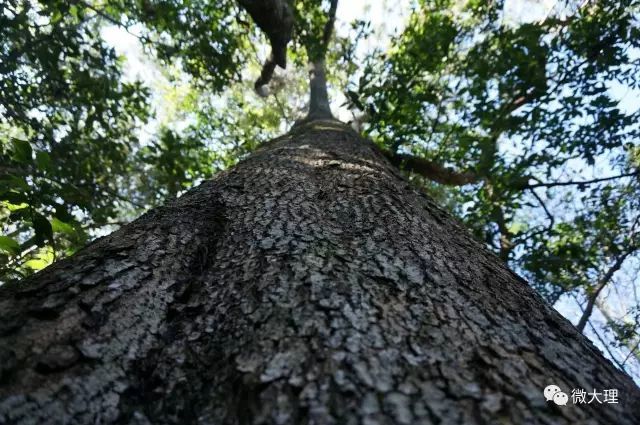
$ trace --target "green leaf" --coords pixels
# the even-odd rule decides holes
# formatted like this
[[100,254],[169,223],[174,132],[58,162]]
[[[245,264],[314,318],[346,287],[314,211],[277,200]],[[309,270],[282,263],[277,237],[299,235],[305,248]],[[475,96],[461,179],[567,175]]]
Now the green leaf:
[[77,232],[76,231],[73,226],[60,220],[59,219],[54,217],[51,221],[51,225],[53,232],[58,233],[63,233],[69,235],[73,235]]
[[28,192],[30,188],[27,182],[24,177],[10,175],[7,177],[1,178],[0,181],[5,188],[12,189],[18,189],[22,192]]
[[347,94],[352,103],[356,106],[361,110],[365,110],[363,103],[361,102],[357,93],[351,90],[350,90],[346,92],[348,93]]
[[50,263],[45,260],[41,259],[33,259],[25,262],[24,265],[29,268],[35,271],[37,271],[45,268]]
[[12,142],[14,146],[14,152],[13,159],[19,162],[25,163],[29,163],[32,159],[32,149],[29,142],[22,140],[13,138]]
[[48,169],[50,164],[50,157],[48,153],[43,151],[40,151],[36,153],[36,163],[39,170],[44,171]]
[[49,248],[44,248],[39,250],[33,258],[25,262],[23,265],[35,271],[41,270],[49,265],[53,262],[55,258],[53,249]]
[[17,254],[20,250],[19,244],[14,240],[11,238],[7,236],[0,236],[0,250],[4,251],[11,254]]

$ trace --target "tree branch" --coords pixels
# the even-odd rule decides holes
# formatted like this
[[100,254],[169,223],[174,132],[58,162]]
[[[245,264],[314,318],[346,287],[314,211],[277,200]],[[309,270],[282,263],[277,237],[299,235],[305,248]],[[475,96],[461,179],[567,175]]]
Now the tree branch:
[[259,77],[255,82],[254,85],[255,92],[262,97],[267,97],[269,93],[267,86],[271,80],[273,76],[275,70],[276,64],[274,60],[271,54],[264,63]]
[[500,235],[499,238],[499,257],[506,263],[508,262],[510,254],[514,247],[513,240],[513,233],[508,229],[506,220],[504,214],[504,212],[500,205],[496,205],[494,211],[495,216]]
[[125,30],[129,34],[133,36],[139,40],[143,43],[154,44],[158,46],[169,47],[163,43],[151,40],[149,37],[143,35],[139,35],[132,32],[131,31],[129,26],[117,19],[111,16],[107,13],[101,10],[82,0],[75,1],[80,6],[86,7],[85,8],[94,12],[98,16],[104,19],[112,24],[121,28]]
[[286,60],[287,44],[292,38],[294,15],[291,5],[288,0],[239,0],[238,2],[247,12],[269,40],[271,45],[271,53],[264,64],[259,78],[254,85],[256,91],[260,96],[265,97],[268,95],[267,84],[271,81],[276,65],[286,69]]
[[640,345],[640,339],[638,339],[638,340],[633,347],[627,347],[631,350],[630,351],[623,361],[622,364],[623,367],[632,355],[636,357],[637,357],[635,353],[638,348]]
[[328,49],[329,42],[334,29],[336,13],[338,2],[338,0],[331,0],[330,8],[329,13],[328,20],[325,25],[323,33],[322,44],[322,53],[324,57]]
[[[625,358],[622,363],[623,366],[632,354],[636,359],[640,360],[640,356],[637,355],[640,353],[636,354],[636,351],[640,342],[640,338],[635,343],[631,340],[623,341],[624,345],[630,350],[628,355]],[[596,302],[596,306],[603,315],[608,322],[614,322],[614,315],[610,312],[606,303],[599,299]],[[613,331],[619,336],[621,335],[614,327]]]
[[615,358],[609,347],[609,344],[606,343],[600,335],[597,330],[593,324],[593,323],[589,322],[590,325],[593,332],[604,348],[605,348],[609,355],[609,358],[615,362],[618,367],[622,370],[625,370],[624,365],[624,363],[620,363],[620,361]]
[[518,97],[503,105],[503,109],[500,115],[502,118],[510,114],[526,104],[530,103],[546,94],[546,92],[539,91],[532,87],[525,93]]
[[589,295],[586,308],[585,308],[581,317],[576,327],[582,334],[586,325],[593,311],[593,308],[596,302],[597,297],[610,281],[615,273],[620,269],[626,258],[634,252],[639,247],[633,246],[626,252],[617,257],[614,263],[607,271],[603,277],[599,281],[595,287],[594,291]]
[[586,185],[600,182],[613,180],[626,177],[638,176],[640,175],[640,171],[634,171],[636,172],[627,173],[614,176],[583,181],[552,182],[543,182],[532,184],[528,184],[523,187],[523,189],[530,189],[540,187],[554,187],[558,186],[581,185]]
[[553,216],[550,212],[545,203],[537,193],[536,193],[534,188],[529,188],[530,191],[536,199],[541,207],[542,207],[549,220],[549,225],[547,226],[547,230],[553,228],[555,222],[555,218]]
[[413,172],[437,183],[453,186],[460,186],[478,182],[482,180],[481,176],[472,171],[465,171],[459,172],[436,163],[422,158],[415,157],[411,155],[394,153],[384,150],[381,151],[393,165],[400,167],[408,171]]
[[[622,370],[624,370],[624,365],[619,362],[613,354],[610,349],[608,344],[604,341],[593,324],[589,320],[589,324],[594,334],[599,341],[602,345],[609,355],[609,358]],[[572,294],[572,296],[576,302],[579,308],[584,312],[575,294]]]

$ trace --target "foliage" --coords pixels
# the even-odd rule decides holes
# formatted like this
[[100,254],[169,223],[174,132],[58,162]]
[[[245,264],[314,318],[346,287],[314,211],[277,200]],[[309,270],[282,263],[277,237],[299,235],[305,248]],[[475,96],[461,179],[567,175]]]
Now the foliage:
[[227,86],[230,81],[239,81],[241,65],[246,59],[246,40],[236,18],[240,11],[236,3],[230,0],[211,2],[184,0],[141,0],[135,1],[107,0],[103,6],[92,6],[85,2],[86,7],[96,10],[104,17],[120,26],[130,28],[137,24],[142,24],[141,40],[164,64],[178,60],[185,72],[192,76],[207,89],[217,91]]
[[350,104],[368,115],[367,133],[387,149],[427,159],[460,171],[473,172],[477,177],[475,185],[437,188],[437,193],[474,232],[534,285],[553,304],[562,294],[582,297],[586,304],[595,288],[619,258],[637,258],[640,241],[637,234],[640,217],[640,179],[637,159],[640,109],[621,106],[619,91],[640,88],[638,1],[571,3],[532,22],[510,22],[502,2],[424,1],[415,9],[404,32],[395,39],[389,52],[380,52],[368,58],[363,75],[353,83],[349,92]]
[[[195,152],[202,146],[196,140],[178,141],[170,130],[160,130],[155,145],[141,146],[140,129],[150,120],[149,89],[139,81],[128,81],[123,74],[123,60],[100,36],[102,28],[114,25],[134,34],[157,62],[168,65],[176,64],[193,77],[192,82],[213,94],[240,78],[239,63],[244,62],[248,44],[239,25],[232,25],[240,9],[231,1],[212,4],[185,1],[93,2],[41,1],[37,2],[10,0],[0,5],[0,168],[0,221],[3,237],[0,247],[0,281],[23,277],[49,263],[53,259],[70,254],[85,244],[91,234],[112,223],[117,223],[168,196],[176,194],[181,187],[202,177],[200,170],[190,173],[187,169],[207,160],[207,152]],[[154,179],[155,186],[144,186]],[[148,173],[150,161],[154,172]]]
[[4,241],[0,255],[0,267],[6,265],[13,276],[21,276],[39,268],[53,255],[69,253],[86,242],[87,235],[82,222],[89,221],[99,226],[119,214],[116,176],[126,174],[131,150],[136,141],[132,130],[138,121],[147,118],[146,90],[135,82],[128,83],[121,80],[120,61],[113,49],[95,36],[100,28],[93,16],[80,8],[56,1],[40,3],[9,1],[0,4],[0,38],[2,45],[0,52],[0,171],[0,224],[3,228]]

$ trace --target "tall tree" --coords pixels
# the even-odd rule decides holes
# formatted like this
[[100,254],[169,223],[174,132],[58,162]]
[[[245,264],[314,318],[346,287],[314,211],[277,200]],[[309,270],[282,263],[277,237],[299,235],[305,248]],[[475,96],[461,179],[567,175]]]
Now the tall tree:
[[[637,423],[640,419],[640,392],[628,376],[616,369],[589,341],[434,202],[412,186],[388,160],[389,154],[331,117],[323,66],[336,8],[333,1],[325,15],[308,23],[308,58],[312,64],[309,115],[287,134],[267,143],[235,167],[91,245],[20,284],[9,284],[0,288],[0,420],[10,423],[362,423]],[[542,390],[551,383],[565,389],[618,390],[619,403],[559,406],[545,401]]]

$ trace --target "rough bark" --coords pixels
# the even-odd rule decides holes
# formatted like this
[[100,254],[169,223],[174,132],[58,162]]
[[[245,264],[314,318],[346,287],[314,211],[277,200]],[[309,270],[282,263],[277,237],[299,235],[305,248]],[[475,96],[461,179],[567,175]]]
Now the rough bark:
[[[631,379],[613,367],[590,342],[428,198],[410,186],[375,148],[343,125],[318,121],[298,127],[290,134],[269,143],[233,169],[196,188],[165,207],[156,210],[19,285],[0,288],[0,423],[51,423],[354,424],[465,423],[640,424],[640,392]],[[558,406],[545,402],[541,390],[551,383],[564,388],[619,389],[620,403]]]

